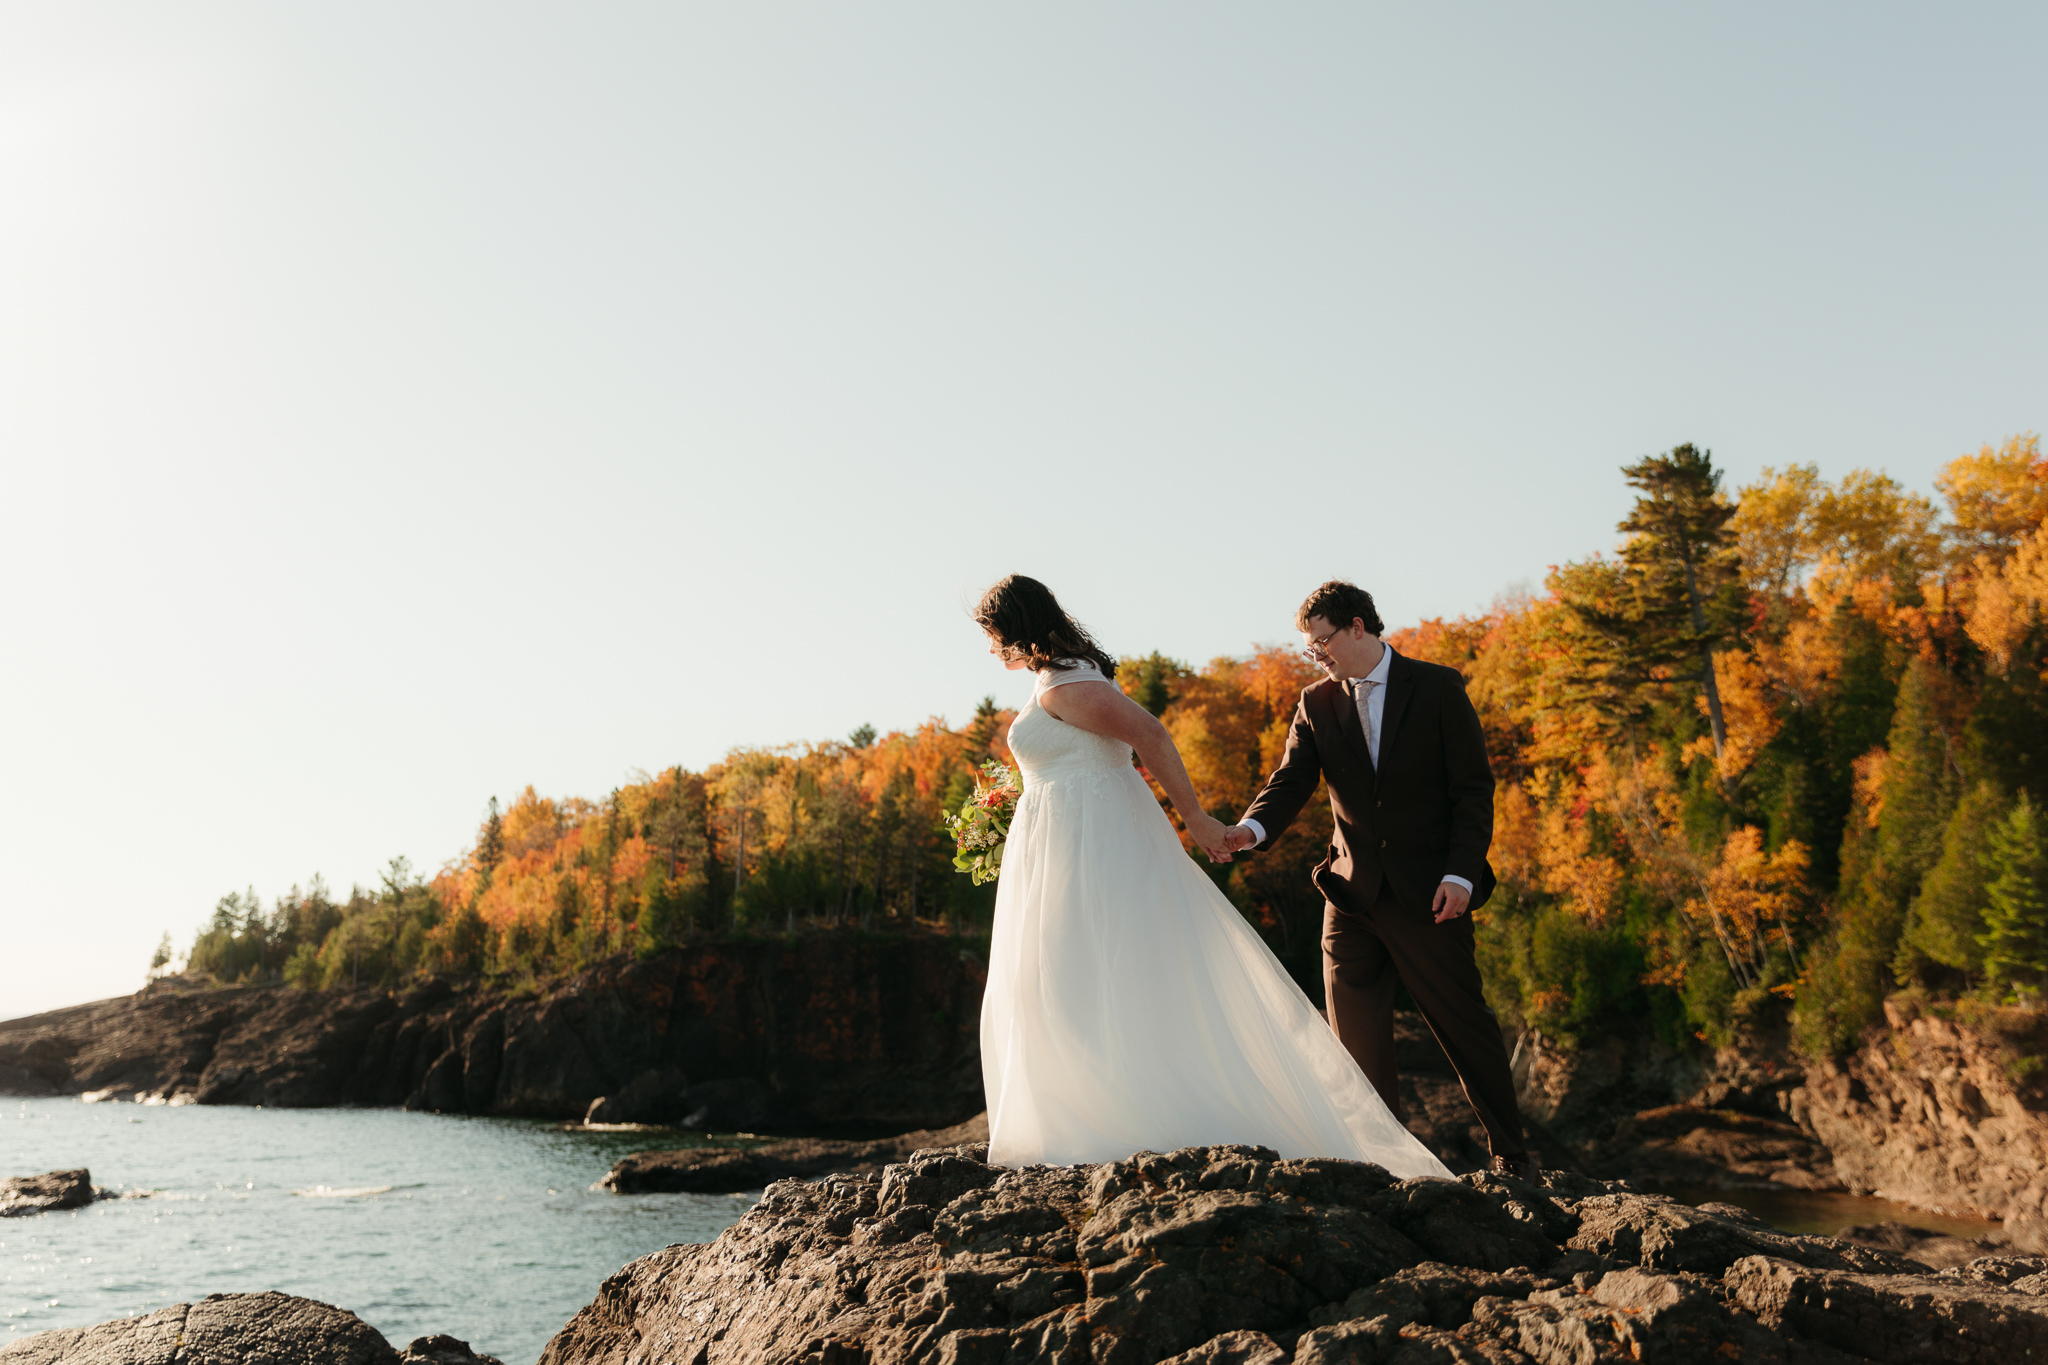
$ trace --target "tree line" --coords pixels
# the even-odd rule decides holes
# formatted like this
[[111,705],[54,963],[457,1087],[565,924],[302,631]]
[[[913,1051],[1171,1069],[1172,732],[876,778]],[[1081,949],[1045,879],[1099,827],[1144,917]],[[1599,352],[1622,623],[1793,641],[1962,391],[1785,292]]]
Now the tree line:
[[[2037,1003],[2048,966],[2048,470],[2033,435],[1952,459],[1935,479],[1939,502],[1867,469],[1830,483],[1810,464],[1770,470],[1730,493],[1708,452],[1686,444],[1621,469],[1635,499],[1616,550],[1551,568],[1540,591],[1506,596],[1478,616],[1431,620],[1389,636],[1401,652],[1460,668],[1485,726],[1498,784],[1493,859],[1501,887],[1480,916],[1482,966],[1507,1022],[1575,1042],[1620,1029],[1718,1045],[1775,1020],[1817,1054],[1852,1045],[1898,989],[1987,1006]],[[471,847],[429,878],[394,860],[377,885],[335,899],[317,880],[263,908],[252,891],[224,897],[188,953],[188,966],[223,979],[393,987],[420,973],[468,975],[519,986],[611,956],[724,935],[849,930],[986,934],[994,892],[954,873],[939,818],[963,801],[984,758],[1005,758],[1009,715],[986,700],[967,724],[735,752],[700,773],[674,766],[591,801],[523,793],[502,810],[494,799]],[[1259,648],[1198,667],[1156,653],[1122,659],[1117,682],[1172,732],[1212,813],[1234,820],[1278,759],[1300,690],[1319,675],[1291,648]],[[1314,996],[1319,994],[1320,901],[1307,876],[1330,839],[1328,808],[1313,802],[1275,849],[1208,871]]]

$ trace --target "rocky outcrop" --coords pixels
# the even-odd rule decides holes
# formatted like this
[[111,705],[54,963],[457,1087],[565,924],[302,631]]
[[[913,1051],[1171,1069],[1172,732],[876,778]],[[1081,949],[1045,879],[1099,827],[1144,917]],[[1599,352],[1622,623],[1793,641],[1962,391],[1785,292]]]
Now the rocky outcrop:
[[776,1183],[756,1208],[709,1246],[676,1246],[625,1267],[547,1346],[542,1365],[626,1365],[630,1363],[860,1365],[1057,1362],[1061,1365],[1308,1365],[1479,1362],[1567,1365],[1745,1360],[1777,1365],[1850,1365],[1855,1361],[2018,1361],[2048,1344],[2048,1280],[2039,1261],[1985,1260],[1939,1274],[1899,1254],[1822,1238],[1785,1236],[1727,1205],[1696,1209],[1583,1177],[1555,1174],[1541,1187],[1502,1177],[1399,1181],[1373,1165],[1333,1160],[1284,1160],[1260,1147],[1204,1147],[1091,1167],[990,1168],[977,1146],[920,1152],[879,1175]]
[[2048,1016],[2019,1016],[2008,1025],[2021,1037],[2002,1040],[1927,1011],[1909,999],[1895,998],[1886,1005],[1891,1032],[1842,1061],[1814,1068],[1792,1102],[1800,1116],[1831,1153],[1834,1170],[1845,1188],[1923,1207],[2005,1220],[2004,1232],[2016,1249],[2048,1252],[2048,1098],[2013,1064],[2024,1048],[2038,1057],[2048,1030]]
[[[1684,1056],[1648,1038],[1616,1039],[1573,1052],[1532,1036],[1516,1059],[1522,1102],[1590,1172],[1652,1188],[1767,1187],[1864,1193],[1938,1212],[2004,1220],[2003,1245],[2012,1250],[2048,1249],[2048,1013],[1984,1012],[1973,1026],[1902,995],[1886,1004],[1889,1029],[1846,1058],[1810,1066],[1792,1054],[1782,1029],[1711,1054]],[[1962,1255],[1969,1244],[1921,1249],[1937,1261]]]
[[34,1095],[106,1093],[114,1098],[280,1106],[382,1105],[467,1113],[583,1118],[603,1096],[628,1096],[637,1121],[686,1124],[723,1131],[766,1126],[792,1131],[896,1132],[955,1123],[983,1107],[976,1032],[983,968],[958,942],[934,935],[902,938],[822,935],[771,941],[714,943],[600,964],[536,996],[513,997],[435,980],[398,994],[246,987],[204,990],[168,988],[0,1023],[0,1092]]
[[1526,1116],[1551,1127],[1556,1145],[1573,1154],[1584,1171],[1650,1188],[1773,1188],[1834,1191],[1843,1188],[1826,1145],[1805,1125],[1796,1100],[1804,1095],[1805,1064],[1792,1055],[1783,1027],[1712,1052],[1681,1052],[1649,1034],[1611,1038],[1573,1050],[1534,1032],[1524,1036],[1515,1055],[1518,1094]]
[[16,1216],[77,1208],[92,1202],[98,1196],[88,1170],[81,1168],[0,1180],[0,1217]]
[[271,1365],[502,1365],[493,1357],[475,1354],[466,1344],[446,1335],[419,1339],[402,1353],[395,1351],[381,1334],[347,1311],[311,1300],[274,1293],[215,1295],[137,1317],[117,1319],[95,1326],[42,1332],[0,1346],[0,1361],[7,1365],[249,1365],[255,1361]]
[[730,1193],[760,1189],[778,1180],[838,1174],[872,1173],[921,1149],[987,1142],[989,1132],[986,1112],[950,1129],[920,1131],[873,1141],[798,1139],[743,1149],[709,1147],[636,1153],[619,1160],[597,1186],[622,1194],[682,1192],[697,1193]]

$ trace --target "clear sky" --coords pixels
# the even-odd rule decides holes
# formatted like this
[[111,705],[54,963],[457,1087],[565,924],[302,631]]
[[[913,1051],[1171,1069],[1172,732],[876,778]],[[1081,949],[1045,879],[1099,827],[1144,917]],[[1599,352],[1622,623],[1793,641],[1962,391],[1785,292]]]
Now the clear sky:
[[318,871],[343,891],[400,853],[428,871],[466,847],[493,793],[602,794],[637,768],[709,764],[730,748],[962,719],[985,692],[1015,704],[1022,685],[987,658],[964,604],[1004,571],[1044,577],[1112,651],[1203,659],[1288,637],[1293,605],[1331,574],[1372,587],[1391,624],[1483,608],[1497,592],[1613,543],[1624,462],[1687,440],[1709,446],[1737,484],[1767,463],[1882,467],[1922,489],[1947,457],[2048,422],[2047,6],[1977,5],[770,4],[6,4],[0,22],[0,1017],[135,989],[162,930],[184,945],[219,895],[251,883],[268,898]]

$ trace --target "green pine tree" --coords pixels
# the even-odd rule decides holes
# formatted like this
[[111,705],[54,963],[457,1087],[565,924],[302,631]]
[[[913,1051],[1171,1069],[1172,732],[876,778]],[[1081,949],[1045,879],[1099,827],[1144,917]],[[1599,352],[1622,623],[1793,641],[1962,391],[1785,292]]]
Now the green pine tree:
[[1725,748],[1726,726],[1712,655],[1736,635],[1746,603],[1736,534],[1730,524],[1737,510],[1722,493],[1720,476],[1708,452],[1687,444],[1623,467],[1624,477],[1640,493],[1630,514],[1617,527],[1627,536],[1620,564],[1599,560],[1564,567],[1553,581],[1576,624],[1576,651],[1584,660],[1581,698],[1618,723],[1637,721],[1651,704],[1649,694],[1674,681],[1695,683],[1703,690],[1716,755]]
[[1117,680],[1134,700],[1155,716],[1161,715],[1174,699],[1177,683],[1194,675],[1186,665],[1155,652],[1143,657],[1127,657],[1119,661]]
[[1912,959],[1919,956],[1952,969],[1973,973],[1984,970],[1984,951],[1979,938],[1985,923],[1987,869],[1993,834],[2006,814],[2007,800],[1993,783],[1979,783],[1959,802],[1943,833],[1941,851],[1908,909],[1898,969],[1901,982],[1912,974]]
[[1852,812],[1842,844],[1842,893],[1836,909],[1836,929],[1827,951],[1817,956],[1795,1011],[1795,1025],[1802,1043],[1814,1052],[1838,1051],[1853,1046],[1865,1028],[1881,1020],[1884,997],[1894,982],[1892,967],[1898,956],[1909,906],[1924,877],[1937,861],[1959,786],[1937,705],[1943,677],[1934,666],[1916,658],[1901,681],[1889,736],[1874,828],[1862,808]]
[[964,756],[969,764],[977,766],[989,758],[993,741],[999,727],[999,710],[993,696],[985,696],[976,708],[974,719],[965,730],[966,751]]
[[2009,984],[2039,985],[2048,974],[2048,846],[2043,843],[2048,830],[2026,792],[2022,791],[2010,814],[1993,829],[1985,869],[1990,878],[1986,886],[1985,933],[1977,939],[1984,949],[1985,974],[1992,980]]

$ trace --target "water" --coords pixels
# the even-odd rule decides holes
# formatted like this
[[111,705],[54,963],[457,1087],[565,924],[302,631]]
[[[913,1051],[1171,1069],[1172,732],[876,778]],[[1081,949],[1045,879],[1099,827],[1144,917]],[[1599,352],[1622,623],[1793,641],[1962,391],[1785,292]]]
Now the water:
[[1726,1189],[1678,1187],[1662,1191],[1689,1205],[1720,1201],[1745,1209],[1784,1232],[1832,1236],[1848,1226],[1891,1222],[1963,1239],[1982,1238],[2000,1229],[1999,1222],[1958,1215],[1942,1214],[1871,1197],[1826,1192],[1748,1188]]
[[278,1110],[0,1098],[0,1176],[88,1166],[97,1185],[154,1195],[100,1201],[82,1210],[0,1220],[0,1345],[30,1333],[138,1314],[217,1292],[278,1290],[342,1306],[358,1314],[400,1348],[416,1336],[445,1331],[514,1365],[535,1361],[545,1343],[624,1263],[676,1242],[708,1242],[744,1212],[755,1196],[614,1195],[587,1188],[626,1152],[688,1143],[684,1134],[563,1132],[555,1123],[369,1110]]

